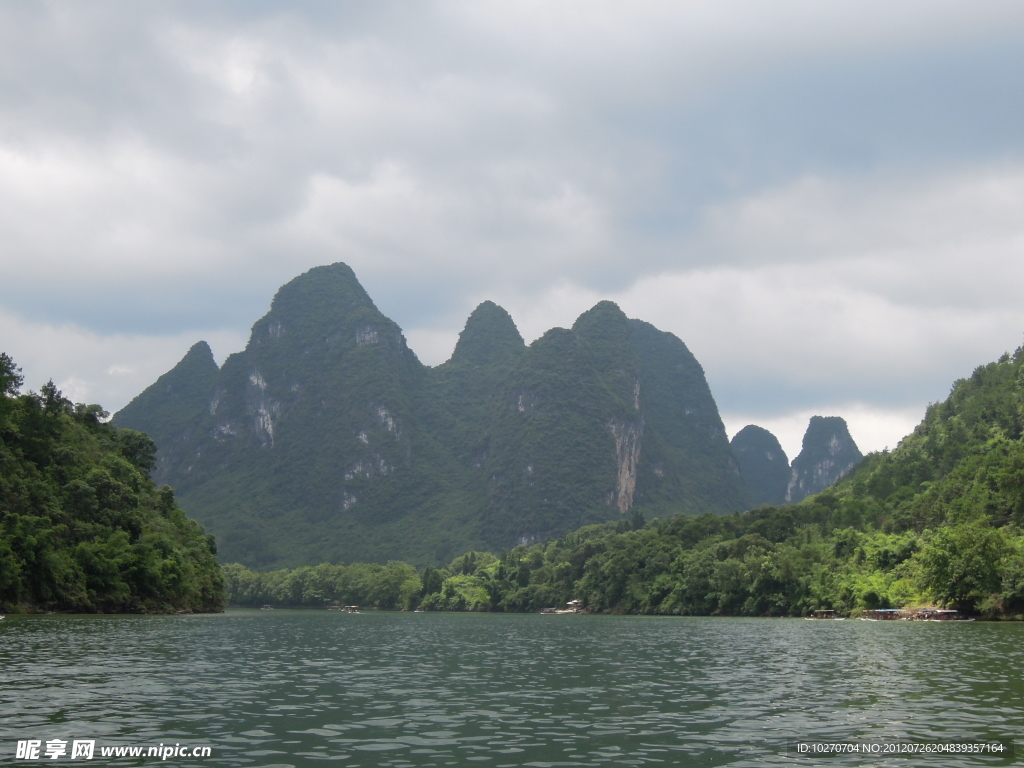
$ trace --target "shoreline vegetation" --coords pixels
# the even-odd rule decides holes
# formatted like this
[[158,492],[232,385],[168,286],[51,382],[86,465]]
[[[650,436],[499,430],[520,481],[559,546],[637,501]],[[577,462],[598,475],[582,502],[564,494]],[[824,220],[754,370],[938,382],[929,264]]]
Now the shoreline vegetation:
[[579,599],[588,611],[628,614],[766,616],[805,616],[816,610],[833,610],[844,616],[875,609],[935,605],[983,618],[1022,620],[1024,614],[1024,354],[1020,348],[955,383],[947,401],[930,405],[922,423],[893,450],[868,455],[843,481],[797,504],[726,515],[677,516],[646,523],[639,511],[629,520],[586,527],[553,541],[496,554],[469,552],[440,569],[428,567],[421,573],[407,563],[323,565],[260,574],[235,563],[224,567],[229,603],[237,605],[324,606],[334,601],[375,607],[431,610],[533,612]]
[[[988,620],[1024,620],[1024,594],[1019,576],[1024,570],[1024,543],[1018,530],[996,529],[983,524],[961,525],[935,531],[892,533],[845,527],[823,537],[820,522],[802,520],[799,512],[815,514],[820,509],[764,508],[738,516],[662,519],[635,531],[618,532],[614,523],[586,528],[549,543],[497,554],[470,552],[438,570],[428,566],[422,573],[406,563],[333,565],[327,564],[259,573],[234,563],[224,567],[228,604],[235,607],[324,608],[342,603],[380,610],[404,610],[533,613],[580,598],[588,613],[709,616],[802,617],[819,610],[835,610],[839,616],[857,616],[875,609],[930,606],[949,607]],[[959,586],[947,582],[949,566],[962,571]]]
[[19,394],[22,376],[9,356],[0,352],[0,613],[44,612],[135,613],[213,612],[224,609],[224,586],[213,539],[177,505],[170,487],[157,488],[149,478],[157,448],[145,434],[106,424],[108,414],[98,405],[73,404],[50,381],[37,393]]
[[102,408],[69,403],[50,381],[38,394],[18,395],[21,378],[8,356],[0,358],[0,608],[100,612],[217,611],[225,605],[323,608],[335,603],[389,610],[535,612],[577,600],[591,613],[667,615],[804,616],[824,609],[845,616],[871,610],[933,605],[992,620],[1024,620],[1024,351],[1018,349],[955,383],[948,400],[929,406],[923,422],[892,451],[870,454],[837,484],[799,503],[726,515],[674,516],[647,522],[641,510],[617,522],[588,526],[555,540],[496,553],[470,551],[441,568],[418,569],[406,562],[305,566],[260,574],[239,564],[216,565],[214,541],[176,505],[171,488],[157,489],[148,478],[156,448],[146,435],[106,424]]

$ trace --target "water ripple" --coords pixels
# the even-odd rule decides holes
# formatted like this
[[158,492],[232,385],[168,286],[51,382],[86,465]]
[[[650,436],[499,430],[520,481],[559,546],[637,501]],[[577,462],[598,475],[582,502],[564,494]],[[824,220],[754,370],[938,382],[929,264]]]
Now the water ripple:
[[[0,754],[13,755],[15,739],[94,738],[101,744],[142,745],[169,743],[212,746],[213,757],[174,765],[299,766],[326,760],[340,767],[492,766],[719,765],[792,765],[782,746],[791,739],[932,741],[1002,739],[1012,736],[1024,716],[1021,678],[1024,625],[834,622],[734,619],[532,616],[238,611],[219,616],[157,617],[8,617],[0,626]],[[932,756],[928,766],[985,765],[986,759]],[[863,759],[839,757],[829,764],[865,764]]]

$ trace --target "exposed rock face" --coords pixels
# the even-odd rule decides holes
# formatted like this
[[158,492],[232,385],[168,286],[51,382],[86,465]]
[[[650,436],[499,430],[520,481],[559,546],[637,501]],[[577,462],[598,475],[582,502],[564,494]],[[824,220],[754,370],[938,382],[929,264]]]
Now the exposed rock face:
[[746,486],[752,508],[764,505],[778,505],[785,502],[791,473],[789,461],[777,439],[771,432],[755,425],[748,425],[738,432],[733,438],[730,445]]
[[637,476],[637,469],[640,453],[640,443],[643,432],[643,423],[628,423],[614,420],[609,423],[609,427],[615,440],[616,459],[618,467],[618,478],[616,484],[616,505],[620,513],[624,515],[632,506]]
[[442,562],[466,549],[511,547],[642,509],[650,511],[727,512],[746,506],[745,492],[702,369],[679,338],[627,317],[612,302],[602,302],[581,316],[571,329],[554,329],[527,347],[506,310],[486,301],[471,314],[450,360],[434,369],[423,366],[407,346],[398,325],[380,313],[346,265],[315,268],[280,288],[267,315],[255,323],[245,351],[230,356],[218,371],[206,343],[197,344],[175,368],[114,416],[116,424],[148,432],[160,446],[154,480],[174,486],[182,506],[217,536],[222,559],[260,567],[401,558],[421,564]]
[[[534,541],[636,509],[648,510],[650,515],[666,512],[742,509],[747,499],[729,449],[723,425],[700,365],[680,339],[643,322],[628,319],[616,304],[604,300],[578,318],[571,329],[554,328],[526,348],[506,377],[504,398],[487,436],[488,512],[484,523],[488,539]],[[561,521],[561,530],[550,521]]]
[[786,502],[795,503],[832,485],[852,469],[864,457],[849,434],[845,420],[840,417],[829,417],[813,416],[804,437],[801,452],[793,461],[785,498]]

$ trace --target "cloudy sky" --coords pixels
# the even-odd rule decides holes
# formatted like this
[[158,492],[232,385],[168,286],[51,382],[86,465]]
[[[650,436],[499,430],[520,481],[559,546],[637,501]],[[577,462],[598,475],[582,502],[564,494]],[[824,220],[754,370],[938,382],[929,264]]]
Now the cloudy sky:
[[775,430],[792,457],[810,414],[843,415],[863,450],[894,446],[956,379],[1024,342],[1024,4],[1017,2],[711,2],[531,2],[18,2],[0,2],[0,347],[16,358],[33,390],[52,377],[68,396],[116,410],[176,362],[198,338],[209,340],[219,361],[241,347],[278,286],[314,265],[345,260],[428,365],[445,361],[470,310],[485,298],[506,306],[529,341],[604,298],[682,338],[702,362],[730,433],[751,422]]

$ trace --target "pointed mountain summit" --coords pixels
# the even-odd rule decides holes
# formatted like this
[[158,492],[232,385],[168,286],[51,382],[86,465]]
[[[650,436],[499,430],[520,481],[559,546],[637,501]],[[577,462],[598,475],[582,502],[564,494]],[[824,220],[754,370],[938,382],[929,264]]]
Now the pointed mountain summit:
[[830,486],[846,474],[864,457],[850,435],[845,419],[838,417],[812,416],[804,436],[801,453],[792,461],[790,477],[786,492],[786,502],[795,503]]
[[765,505],[780,505],[785,502],[790,475],[789,461],[778,440],[771,432],[756,425],[747,425],[734,436],[730,444],[746,486],[752,507],[759,507]]
[[[394,495],[413,494],[418,471],[430,472],[430,439],[418,426],[417,398],[425,369],[408,348],[398,326],[378,311],[346,264],[313,268],[279,289],[268,313],[254,324],[246,350],[229,356],[205,394],[205,408],[179,441],[159,444],[156,482],[172,484],[186,508],[215,531],[226,558],[262,566],[287,561],[342,559],[336,544],[354,528],[366,527],[378,537],[380,520],[400,513]],[[115,416],[120,425],[138,424],[137,411],[125,411]],[[152,387],[142,396],[157,399],[162,395]],[[347,525],[339,526],[338,513],[347,513]],[[394,482],[374,482],[392,475]]]
[[360,346],[381,344],[396,349],[405,345],[397,325],[379,311],[347,265],[338,263],[313,268],[281,287],[273,298],[270,311],[253,325],[245,353],[260,355],[260,349],[301,349],[303,354],[318,359]]
[[653,515],[673,512],[730,511],[744,508],[746,497],[738,471],[732,459],[725,431],[702,369],[681,340],[646,323],[628,319],[613,302],[601,302],[578,318],[571,329],[553,328],[531,345],[509,377],[505,398],[491,433],[488,462],[489,504],[486,529],[491,538],[527,543],[641,508]]
[[470,315],[460,336],[449,362],[455,364],[489,365],[516,359],[525,349],[525,344],[511,316],[503,308],[491,301],[484,301]]
[[460,464],[480,470],[489,455],[489,431],[500,405],[508,377],[526,350],[526,346],[510,315],[494,302],[486,301],[479,305],[469,316],[452,355],[448,361],[430,371],[427,386],[431,394],[426,415],[435,434],[442,435]]
[[255,323],[247,346],[217,369],[206,345],[199,345],[178,365],[114,417],[120,426],[152,429],[159,448],[155,481],[172,484],[183,507],[216,534],[222,559],[260,568],[346,561],[404,559],[422,565],[439,564],[468,549],[495,549],[554,536],[588,523],[615,520],[638,509],[651,513],[729,511],[743,507],[746,497],[718,412],[699,364],[679,338],[627,317],[613,302],[601,302],[578,318],[572,329],[553,329],[527,347],[508,312],[492,302],[483,302],[469,317],[450,360],[434,369],[422,365],[407,345],[399,327],[378,310],[347,265],[335,264],[310,270],[279,289],[267,314]]
[[623,373],[636,369],[639,364],[631,341],[629,321],[618,305],[610,301],[601,301],[592,308],[579,316],[573,325],[571,330],[579,340],[587,344],[595,366],[603,372],[619,371]]
[[[200,340],[187,353],[179,363],[117,413],[113,419],[115,426],[134,425],[130,428],[147,433],[157,444],[167,448],[189,439],[193,425],[206,413],[219,371],[208,343]],[[153,474],[158,481],[163,473],[163,469],[159,464]],[[166,457],[166,450],[160,457]]]
[[[305,329],[317,332],[336,324],[343,324],[361,319],[378,319],[383,317],[348,265],[341,263],[337,263],[313,268],[290,281],[279,289],[272,301],[270,312],[261,322],[289,321],[297,325],[297,329]],[[254,330],[261,325],[257,323]]]

